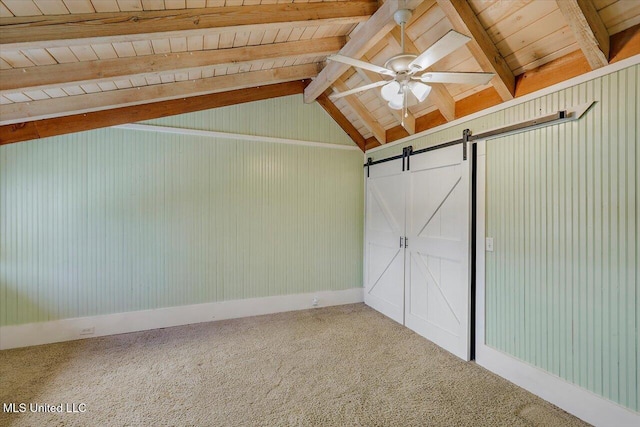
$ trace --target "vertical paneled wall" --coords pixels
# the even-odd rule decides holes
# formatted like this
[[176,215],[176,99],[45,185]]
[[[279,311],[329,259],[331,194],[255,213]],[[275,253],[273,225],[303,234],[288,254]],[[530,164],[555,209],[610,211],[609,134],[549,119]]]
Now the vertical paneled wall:
[[207,130],[227,132],[238,132],[244,134],[296,139],[308,141],[328,142],[333,144],[354,145],[353,141],[345,133],[317,104],[304,104],[303,95],[299,94],[281,98],[276,98],[229,107],[216,109],[214,115],[209,111],[203,111],[151,120],[143,123],[149,124],[201,130]]
[[[640,410],[640,292],[638,288],[640,257],[639,205],[640,171],[640,66],[636,65],[622,70],[404,143],[417,149],[460,138],[467,127],[477,134],[485,130],[526,120],[592,101],[597,102],[580,120],[514,135],[487,142],[486,210],[487,236],[494,237],[495,250],[486,254],[486,340],[488,345],[514,356],[631,409]],[[377,159],[401,153],[402,145],[366,154]]]
[[638,88],[640,81],[640,67],[633,67],[568,89],[545,101],[577,104],[592,100],[598,101],[581,120],[506,137],[487,142],[487,235],[494,238],[495,251],[486,253],[486,280],[487,344],[513,355],[636,411],[640,408],[638,389],[640,329],[638,274],[639,209],[640,167]]
[[[355,151],[111,129],[101,130],[4,146],[0,150],[0,326],[208,302],[328,290],[339,290],[362,286],[362,235],[363,225],[362,152]],[[286,129],[286,137],[324,141],[337,131],[328,127],[325,135],[318,126],[310,132],[305,122],[329,119],[317,105],[307,111]],[[299,100],[292,96],[267,103],[277,111],[252,116],[240,114],[245,106],[228,107],[241,112],[235,115],[254,122],[278,119],[278,104],[285,113]],[[214,116],[220,109],[205,113]],[[223,114],[234,115],[221,108]]]

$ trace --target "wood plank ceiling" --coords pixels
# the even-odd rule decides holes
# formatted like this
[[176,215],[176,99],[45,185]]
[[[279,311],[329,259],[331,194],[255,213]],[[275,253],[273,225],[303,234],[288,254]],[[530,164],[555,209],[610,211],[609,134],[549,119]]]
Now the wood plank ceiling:
[[[405,1],[221,0],[0,0],[0,140],[2,144],[290,94],[304,92],[305,102],[318,102],[362,149],[387,143],[619,60],[640,54],[640,0],[409,0]],[[436,84],[425,102],[411,106],[404,121],[398,111],[389,108],[377,88],[331,101],[328,95],[381,80],[380,75],[326,60],[326,56],[335,52],[379,65],[400,51],[400,32],[393,20],[393,12],[404,7],[415,10],[406,30],[406,50],[414,54],[424,51],[451,29],[473,37],[472,41],[430,67],[434,71],[490,71],[496,75],[488,85]]]

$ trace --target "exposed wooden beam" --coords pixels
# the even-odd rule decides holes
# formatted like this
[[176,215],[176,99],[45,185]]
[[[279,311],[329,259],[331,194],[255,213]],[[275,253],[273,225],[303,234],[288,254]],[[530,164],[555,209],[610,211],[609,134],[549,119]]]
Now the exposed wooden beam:
[[497,73],[491,82],[503,100],[508,100],[514,98],[515,84],[515,78],[513,73],[491,39],[466,0],[437,0],[438,4],[442,9],[456,31],[471,37],[472,39],[467,45],[470,51],[485,72],[490,72]]
[[592,69],[596,69],[608,65],[609,61],[609,35],[605,25],[591,0],[555,0],[558,6],[574,35],[581,49]]
[[329,98],[326,93],[322,93],[316,100],[318,103],[349,136],[364,153],[365,149],[365,140],[364,138],[353,125],[335,105]]
[[[360,119],[363,124],[374,136],[381,144],[386,143],[386,133],[384,128],[380,125],[375,117],[371,114],[367,108],[359,99],[356,95],[352,95],[342,98]],[[350,89],[342,79],[339,79],[334,82],[334,87],[340,91],[345,91]]]
[[382,145],[373,137],[369,137],[371,138],[366,139],[365,144],[365,150],[368,150]]
[[[354,58],[360,58],[372,47],[387,35],[390,30],[396,25],[393,19],[393,15],[399,8],[405,8],[413,10],[416,6],[420,4],[421,0],[411,0],[400,2],[397,0],[387,0],[351,37],[339,53],[342,55]],[[304,101],[308,103],[312,102],[334,83],[340,76],[346,72],[349,66],[345,64],[337,62],[329,62],[326,66],[305,90]]]
[[406,130],[405,128],[400,125],[397,125],[391,128],[387,129],[386,130],[386,137],[387,141],[396,141],[396,140],[410,136]]
[[[433,88],[429,96],[429,97],[440,111],[447,121],[451,121],[455,119],[455,101],[443,84],[428,84]],[[422,53],[415,45],[412,40],[405,36],[405,52],[417,55]],[[402,34],[400,29],[397,27],[390,32],[389,41],[399,46],[400,46]],[[432,68],[428,68],[424,71],[432,71]]]
[[289,82],[263,86],[256,88],[243,89],[193,97],[185,99],[179,99],[148,104],[143,107],[133,106],[102,111],[8,125],[0,126],[0,145],[84,131],[116,125],[136,122],[232,105],[297,94],[301,94],[308,81],[298,80]]
[[260,46],[250,46],[224,49],[149,55],[99,60],[0,70],[0,95],[20,88],[20,92],[69,85],[106,82],[125,76],[137,75],[142,77],[154,74],[173,72],[185,72],[204,67],[258,63],[270,59],[284,58],[291,59],[306,59],[337,52],[346,42],[345,37],[329,37],[327,38],[280,43]]
[[429,96],[431,97],[433,102],[436,106],[444,118],[448,121],[452,121],[456,118],[455,109],[455,101],[454,99],[443,84],[430,84],[432,90]]
[[417,119],[417,131],[420,132],[446,123],[447,121],[438,109],[422,116]]
[[207,94],[296,80],[306,79],[317,75],[317,63],[308,64],[206,78],[193,81],[185,81],[126,89],[28,102],[0,105],[0,125],[22,122],[89,112],[180,98],[185,98]]
[[610,39],[610,63],[614,63],[625,59],[634,55],[640,54],[640,24],[638,24],[614,35]]
[[370,0],[358,0],[345,2],[318,2],[282,4],[270,4],[246,6],[234,6],[172,10],[34,16],[0,18],[0,28],[2,28],[2,49],[23,49],[31,47],[59,47],[83,44],[88,44],[88,38],[93,43],[109,43],[127,41],[138,38],[157,38],[239,31],[253,31],[273,28],[352,24],[367,20],[377,10],[377,2]]
[[456,117],[463,117],[477,112],[494,106],[499,104],[503,101],[495,87],[490,87],[479,92],[473,94],[456,102]]
[[413,25],[417,21],[431,8],[436,4],[436,0],[424,0],[416,4],[411,17],[405,25],[406,30]]
[[577,50],[555,60],[522,74],[517,77],[516,90],[516,96],[522,96],[585,73],[591,71],[591,67],[580,50]]

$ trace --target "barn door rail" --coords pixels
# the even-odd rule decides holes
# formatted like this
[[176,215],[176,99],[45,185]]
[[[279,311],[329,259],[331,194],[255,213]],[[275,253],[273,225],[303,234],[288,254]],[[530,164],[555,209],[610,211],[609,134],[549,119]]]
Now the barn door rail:
[[402,155],[397,155],[386,158],[374,160],[370,156],[364,166],[365,167],[398,159],[403,159],[403,170],[409,170],[409,160],[410,156],[448,147],[459,144],[463,144],[463,160],[467,160],[467,144],[476,141],[494,138],[546,126],[579,119],[595,102],[590,102],[573,108],[572,110],[560,110],[554,113],[525,121],[493,129],[474,135],[469,128],[462,131],[462,138],[435,145],[414,151],[412,147],[404,147]]

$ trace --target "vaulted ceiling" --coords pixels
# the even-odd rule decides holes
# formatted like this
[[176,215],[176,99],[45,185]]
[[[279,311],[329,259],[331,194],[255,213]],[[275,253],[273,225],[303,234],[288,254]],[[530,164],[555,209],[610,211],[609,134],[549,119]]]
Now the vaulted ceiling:
[[[640,53],[640,0],[409,0],[405,1],[221,0],[0,0],[0,144],[8,143],[303,92],[305,102],[318,102],[363,150],[398,139]],[[431,66],[434,71],[488,71],[496,74],[488,85],[434,84],[427,100],[410,107],[403,121],[400,111],[390,109],[377,88],[334,100],[332,94],[381,80],[381,75],[325,59],[332,52],[380,65],[400,51],[401,33],[392,16],[399,7],[414,10],[406,30],[406,51],[420,54],[451,29],[472,37],[470,42]]]

